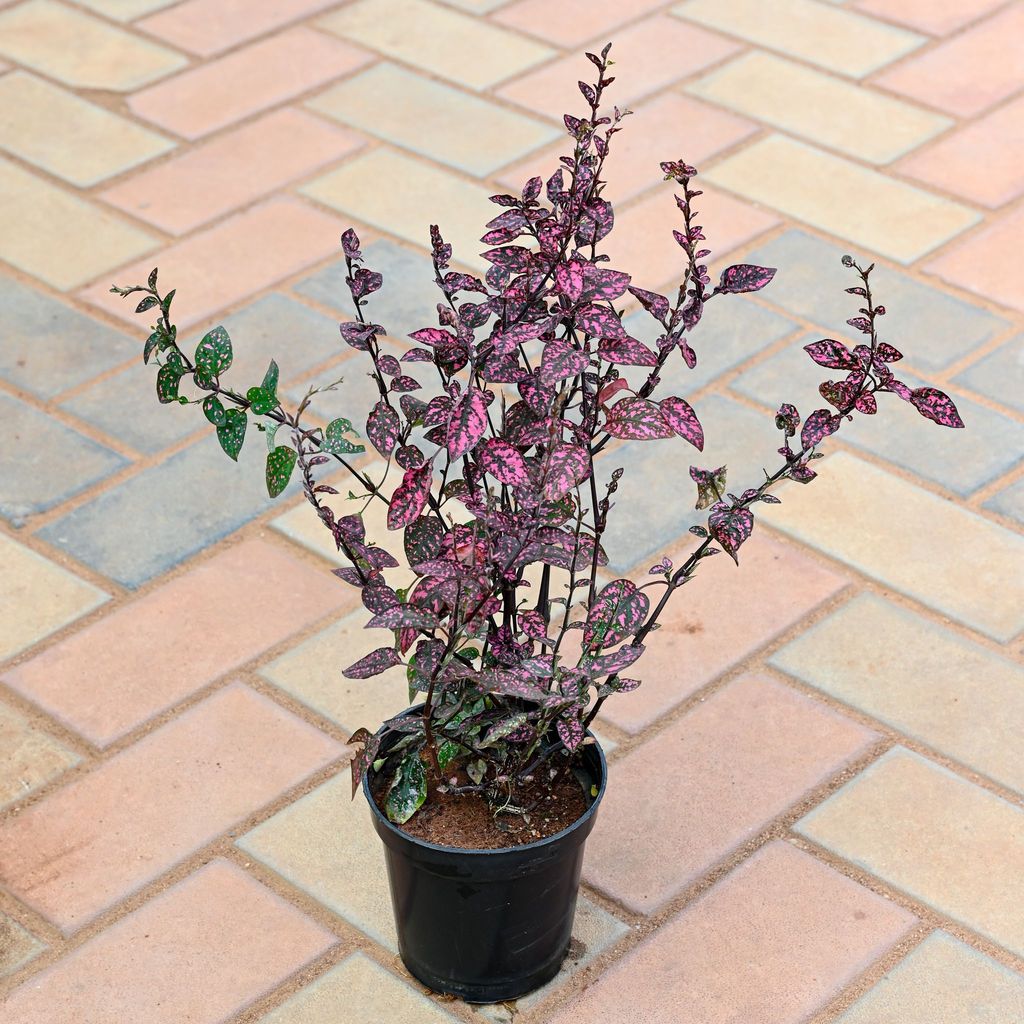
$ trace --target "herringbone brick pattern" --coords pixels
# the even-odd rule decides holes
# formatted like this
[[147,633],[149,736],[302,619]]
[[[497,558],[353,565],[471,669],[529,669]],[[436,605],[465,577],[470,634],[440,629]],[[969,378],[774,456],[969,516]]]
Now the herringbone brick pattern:
[[[22,0],[0,4],[0,410],[5,428],[0,505],[0,1012],[4,1024],[295,1024],[589,1021],[649,1024],[1013,1024],[1024,1019],[1024,271],[1024,4],[1002,0],[348,0]],[[672,383],[695,401],[710,439],[706,459],[742,481],[772,457],[774,407],[815,397],[799,346],[844,323],[842,252],[875,258],[891,339],[908,352],[906,380],[934,383],[954,395],[969,429],[941,434],[900,407],[839,436],[811,488],[788,488],[744,549],[740,570],[713,562],[658,633],[640,691],[609,706],[599,729],[612,763],[611,789],[590,846],[571,956],[551,986],[513,1005],[476,1008],[424,994],[400,965],[377,840],[362,802],[348,802],[346,735],[405,704],[402,672],[354,684],[339,669],[365,652],[359,609],[328,573],[335,559],[295,490],[268,501],[255,440],[231,467],[192,410],[157,406],[141,359],[140,323],[108,289],[159,268],[190,336],[222,321],[233,336],[242,377],[279,359],[283,393],[299,397],[310,380],[347,379],[322,412],[358,418],[370,397],[334,326],[345,307],[336,238],[354,223],[386,284],[373,313],[397,338],[432,321],[427,223],[440,223],[461,264],[476,270],[488,195],[555,165],[563,111],[576,109],[584,52],[610,40],[617,63],[613,100],[634,110],[607,169],[618,222],[610,254],[644,288],[669,284],[679,264],[658,160],[682,157],[702,169],[704,222],[715,259],[780,267],[770,289],[712,314],[698,336],[699,370]],[[614,570],[628,573],[686,548],[691,490],[684,470],[636,443],[618,448],[627,471],[608,544]]]

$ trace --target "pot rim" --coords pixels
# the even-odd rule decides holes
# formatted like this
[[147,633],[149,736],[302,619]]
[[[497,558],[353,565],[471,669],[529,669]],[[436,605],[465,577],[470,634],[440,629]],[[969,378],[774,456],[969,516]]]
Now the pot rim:
[[[361,784],[364,795],[379,828],[382,824],[396,839],[411,843],[424,849],[442,853],[483,856],[534,851],[554,844],[590,821],[594,816],[607,788],[608,771],[607,760],[600,742],[588,729],[585,735],[593,740],[592,746],[596,751],[601,771],[601,777],[597,793],[585,812],[567,827],[548,837],[525,844],[505,847],[481,849],[441,845],[423,840],[404,831],[390,821],[377,805],[369,788],[370,772],[364,773]],[[407,713],[417,710],[423,705],[407,708]]]

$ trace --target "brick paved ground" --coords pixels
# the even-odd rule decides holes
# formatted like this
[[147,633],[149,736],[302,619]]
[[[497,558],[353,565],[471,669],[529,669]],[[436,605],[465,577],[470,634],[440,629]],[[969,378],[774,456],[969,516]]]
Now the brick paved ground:
[[[319,1024],[501,1020],[719,1024],[1010,1024],[1024,1020],[1024,538],[1024,276],[1019,259],[1024,236],[1024,5],[996,0],[509,0],[81,0],[0,2],[0,308],[0,405],[7,439],[0,500],[0,1016],[6,1024]],[[276,505],[265,498],[255,441],[231,468],[192,410],[156,407],[130,307],[105,291],[160,266],[191,336],[222,320],[235,338],[242,378],[279,358],[293,398],[308,380],[350,374],[335,407],[355,419],[367,396],[336,338],[343,301],[336,237],[353,221],[390,285],[373,316],[399,335],[427,323],[434,301],[423,251],[427,218],[437,219],[471,268],[489,193],[553,164],[562,112],[587,68],[580,51],[616,40],[617,100],[636,109],[609,174],[620,220],[611,253],[646,288],[669,283],[679,259],[666,227],[674,209],[655,162],[673,156],[701,163],[708,236],[716,254],[780,267],[771,289],[708,316],[698,373],[681,379],[713,438],[704,461],[753,478],[776,444],[769,414],[780,400],[812,401],[814,376],[798,348],[849,317],[838,256],[847,249],[875,257],[890,338],[909,353],[907,379],[934,382],[953,393],[970,429],[942,434],[901,406],[841,434],[817,481],[767,512],[738,569],[714,562],[664,626],[638,693],[609,706],[600,731],[612,752],[612,785],[589,849],[572,957],[550,988],[514,1005],[479,1009],[425,996],[399,964],[381,862],[364,805],[348,802],[345,735],[403,705],[403,681],[343,682],[338,668],[365,651],[360,612],[329,574],[331,556],[294,489]],[[626,572],[685,546],[690,488],[665,474],[665,454],[626,443],[624,509],[610,539],[613,568]],[[679,776],[642,803],[631,792],[667,767]]]

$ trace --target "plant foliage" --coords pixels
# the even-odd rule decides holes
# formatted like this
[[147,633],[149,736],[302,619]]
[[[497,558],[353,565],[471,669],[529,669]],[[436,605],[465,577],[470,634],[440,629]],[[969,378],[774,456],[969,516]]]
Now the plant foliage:
[[[700,561],[723,550],[735,561],[753,532],[756,503],[779,501],[770,489],[785,479],[808,483],[820,444],[856,414],[875,415],[879,396],[893,395],[941,426],[964,426],[950,397],[931,387],[911,389],[892,374],[901,352],[878,336],[882,308],[872,298],[871,270],[843,257],[858,279],[848,290],[862,305],[848,323],[864,337],[854,348],[829,338],[805,346],[811,361],[838,374],[819,388],[826,405],[805,415],[783,403],[774,420],[783,437],[780,468],[737,496],[726,491],[726,467],[690,469],[698,509],[707,509],[707,526],[691,528],[699,542],[677,568],[667,557],[651,569],[648,583],[618,578],[599,587],[608,519],[621,473],[599,457],[617,438],[704,447],[704,429],[688,401],[658,392],[662,372],[672,358],[692,368],[698,359],[690,341],[709,304],[720,296],[758,291],[770,282],[776,270],[745,264],[726,267],[712,286],[693,167],[679,160],[662,163],[665,179],[674,182],[680,223],[672,232],[686,259],[674,297],[635,287],[626,271],[610,267],[601,245],[615,227],[614,209],[604,195],[604,163],[628,110],[602,111],[610,63],[608,48],[587,56],[598,72],[595,84],[580,83],[588,114],[563,117],[572,148],[548,179],[530,178],[520,193],[491,196],[499,210],[482,237],[489,269],[480,277],[450,269],[454,253],[436,225],[429,229],[435,283],[440,293],[436,322],[415,331],[402,359],[381,350],[386,328],[368,316],[383,276],[365,265],[358,236],[349,228],[341,239],[355,319],[340,324],[341,339],[368,359],[377,396],[363,433],[388,466],[379,480],[351,460],[366,450],[353,423],[340,417],[324,428],[306,426],[304,415],[319,389],[311,389],[296,410],[286,410],[277,398],[278,366],[273,362],[262,381],[235,391],[224,382],[232,362],[232,342],[223,326],[209,332],[189,355],[169,317],[173,293],[160,294],[155,269],[146,286],[113,289],[123,295],[144,293],[138,311],[158,310],[159,318],[145,345],[144,359],[156,361],[159,401],[201,404],[226,454],[236,460],[251,423],[268,434],[266,481],[271,496],[282,493],[297,470],[306,497],[349,564],[335,572],[344,585],[357,588],[371,616],[366,627],[390,636],[344,671],[347,677],[362,680],[403,664],[422,711],[355,734],[354,787],[368,769],[386,772],[386,810],[395,822],[406,821],[425,801],[430,776],[441,787],[484,792],[494,803],[508,805],[536,773],[569,765],[606,697],[640,685],[618,674],[635,665],[669,600],[693,576]],[[371,501],[384,502],[395,545],[370,544],[361,513],[337,516],[326,499],[338,492],[320,479],[321,470],[341,464]],[[623,324],[622,303],[635,299],[658,325],[656,348],[631,337]],[[404,560],[416,578],[408,589],[393,588],[387,574]],[[634,387],[620,374],[620,366],[640,367],[642,382]],[[470,785],[450,783],[454,763],[464,765]],[[417,377],[420,365],[437,377],[430,392]],[[194,399],[180,393],[185,382],[195,389]]]

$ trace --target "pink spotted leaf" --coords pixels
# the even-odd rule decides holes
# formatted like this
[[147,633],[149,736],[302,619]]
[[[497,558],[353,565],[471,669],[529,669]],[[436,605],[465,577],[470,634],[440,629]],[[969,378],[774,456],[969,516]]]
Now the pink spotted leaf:
[[686,401],[678,397],[667,397],[658,404],[664,419],[674,431],[678,435],[684,438],[699,450],[703,450],[704,442],[704,432],[695,412]]

